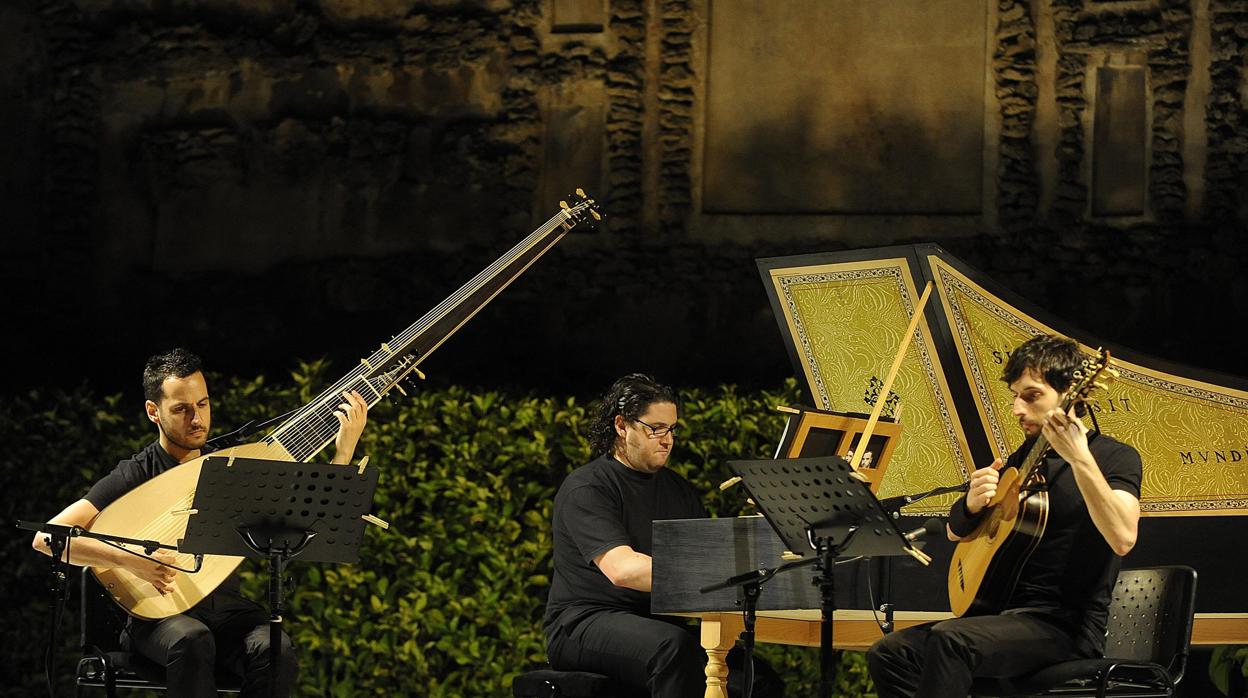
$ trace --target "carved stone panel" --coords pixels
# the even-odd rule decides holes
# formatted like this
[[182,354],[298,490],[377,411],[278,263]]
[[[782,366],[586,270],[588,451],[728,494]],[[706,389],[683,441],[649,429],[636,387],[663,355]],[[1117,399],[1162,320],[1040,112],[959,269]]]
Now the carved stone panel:
[[1145,70],[1142,66],[1113,66],[1097,68],[1093,139],[1092,214],[1098,216],[1130,216],[1144,214],[1147,202],[1146,161],[1147,113]]
[[593,33],[602,32],[607,21],[606,0],[551,0],[551,27],[553,32],[560,33]]
[[551,215],[557,202],[566,198],[576,188],[582,188],[593,197],[603,197],[602,181],[605,119],[605,89],[600,82],[586,82],[544,89],[540,101],[545,126],[542,163],[535,215],[538,221],[544,220]]
[[983,141],[988,7],[985,0],[932,3],[921,0],[862,2],[858,0],[711,0],[702,209],[708,212],[765,213],[979,213],[982,206]]

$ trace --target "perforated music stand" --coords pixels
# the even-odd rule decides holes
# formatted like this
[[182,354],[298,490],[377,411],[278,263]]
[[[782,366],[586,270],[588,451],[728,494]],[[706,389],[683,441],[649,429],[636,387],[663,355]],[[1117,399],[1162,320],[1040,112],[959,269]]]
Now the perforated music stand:
[[835,609],[833,564],[838,557],[873,557],[909,554],[923,561],[927,557],[914,548],[869,489],[869,485],[839,456],[828,457],[728,462],[729,468],[740,477],[757,507],[791,552],[810,560],[820,570],[815,582],[821,590],[821,695],[831,698],[835,678],[832,663],[833,617]]
[[270,644],[270,695],[276,695],[278,669],[281,650],[280,631],[283,608],[283,577],[285,564],[297,555],[302,561],[357,563],[365,522],[362,517],[369,514],[378,478],[378,469],[343,465],[293,462],[211,455],[203,461],[185,537],[178,542],[180,552],[263,558],[269,560]]

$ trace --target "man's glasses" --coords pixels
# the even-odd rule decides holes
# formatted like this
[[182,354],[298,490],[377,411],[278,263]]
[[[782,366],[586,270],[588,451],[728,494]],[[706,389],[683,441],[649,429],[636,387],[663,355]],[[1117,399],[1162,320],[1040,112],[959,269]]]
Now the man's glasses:
[[640,424],[646,428],[646,433],[649,438],[661,438],[670,434],[675,435],[679,425],[661,426],[653,426],[639,419],[633,419],[636,423]]

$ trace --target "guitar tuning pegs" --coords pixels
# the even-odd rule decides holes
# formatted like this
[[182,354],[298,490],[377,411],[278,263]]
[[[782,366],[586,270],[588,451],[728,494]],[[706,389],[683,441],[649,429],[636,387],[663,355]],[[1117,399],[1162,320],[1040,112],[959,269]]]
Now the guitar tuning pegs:
[[583,189],[579,187],[575,189],[575,193],[578,197],[583,198],[585,198],[586,194],[584,190]]
[[561,208],[565,210],[569,209],[569,204],[565,201],[561,200],[559,203]]
[[601,221],[603,219],[596,209],[590,209],[590,213],[593,218],[597,221]]

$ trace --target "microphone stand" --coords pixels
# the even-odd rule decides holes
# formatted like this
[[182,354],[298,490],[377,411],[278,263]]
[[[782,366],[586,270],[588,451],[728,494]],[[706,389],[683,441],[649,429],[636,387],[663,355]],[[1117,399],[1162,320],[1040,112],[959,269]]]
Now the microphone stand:
[[218,450],[242,444],[246,438],[278,422],[286,419],[301,409],[300,407],[266,420],[257,424],[255,420],[250,420],[242,426],[231,432],[217,436],[207,442],[206,446],[213,450]]
[[823,559],[817,556],[785,563],[773,568],[761,568],[730,577],[724,581],[701,587],[699,592],[704,594],[735,586],[741,587],[743,599],[744,626],[741,635],[744,654],[745,679],[744,698],[751,698],[754,678],[753,659],[757,607],[762,585],[779,574],[793,569],[820,563]]
[[956,492],[963,492],[969,490],[969,481],[956,485],[940,487],[925,492],[891,497],[880,500],[881,504],[894,520],[900,519],[900,509],[904,507],[930,497]]
[[[52,614],[47,647],[45,653],[45,673],[50,697],[55,698],[55,658],[60,620],[69,594],[68,576],[71,565],[68,554],[71,539],[78,537],[92,538],[117,547],[122,543],[140,546],[145,552],[148,559],[158,549],[177,550],[177,546],[164,544],[158,541],[135,539],[91,532],[79,526],[74,526],[18,520],[15,525],[19,529],[45,534],[52,558],[52,583],[51,590],[53,595]],[[195,569],[186,569],[170,565],[174,569],[190,573],[197,572],[202,565],[202,555],[195,555]]]
[[[148,557],[159,549],[179,551],[178,545],[165,544],[155,540],[130,538],[108,534],[95,533],[79,526],[70,526],[58,524],[18,520],[15,527],[24,530],[47,533],[52,540],[59,536],[65,539],[79,537],[95,539],[111,545],[124,544],[129,544],[141,547]],[[190,573],[199,571],[202,560],[202,555],[196,555],[197,563],[195,569],[185,569],[170,565],[165,565],[177,570]]]
[[[969,481],[956,485],[939,487],[925,492],[891,497],[880,500],[881,505],[894,521],[900,520],[901,516],[900,509],[929,497],[969,490]],[[884,613],[884,620],[881,626],[882,633],[891,633],[894,628],[894,605],[889,600],[891,596],[891,583],[892,579],[891,570],[892,562],[891,558],[885,558],[881,563],[880,569],[883,579],[878,610]],[[873,572],[868,569],[868,576]]]
[[55,698],[55,663],[59,626],[69,594],[68,578],[70,565],[67,559],[62,559],[62,554],[68,550],[70,536],[62,532],[50,533],[46,538],[52,557],[52,582],[50,589],[52,595],[51,614],[49,619],[48,642],[45,651],[45,675],[49,698]]

